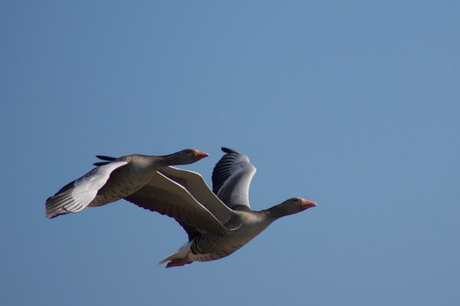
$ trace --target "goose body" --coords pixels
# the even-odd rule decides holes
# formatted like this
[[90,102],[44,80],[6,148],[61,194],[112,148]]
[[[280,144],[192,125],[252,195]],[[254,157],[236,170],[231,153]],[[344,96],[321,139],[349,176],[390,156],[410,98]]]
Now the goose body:
[[170,261],[166,267],[180,266],[191,263],[194,261],[210,261],[220,259],[233,253],[242,247],[268,227],[275,219],[268,218],[262,213],[252,212],[254,213],[235,211],[237,218],[241,220],[241,225],[237,230],[229,231],[222,237],[207,233],[203,233],[197,234],[175,253],[162,260],[160,264]]
[[[203,229],[203,224],[199,222],[186,222],[177,216],[173,216],[180,224],[188,234],[189,240],[175,253],[162,260],[159,264],[168,262],[167,267],[181,266],[197,261],[207,261],[216,260],[228,256],[243,246],[259,234],[278,218],[303,211],[311,207],[315,207],[316,203],[299,198],[291,198],[269,209],[258,211],[251,210],[248,198],[249,185],[256,170],[244,154],[225,148],[221,148],[226,153],[216,165],[213,171],[213,192],[208,188],[201,176],[197,173],[171,167],[167,167],[160,170],[158,175],[152,181],[161,177],[172,187],[171,191],[175,193],[174,189],[185,189],[190,198],[200,203],[224,225],[226,229],[220,236]],[[152,193],[145,190],[145,197],[130,196],[126,199],[142,207],[155,211],[157,193]]]
[[96,163],[97,167],[93,169],[78,179],[68,184],[62,188],[53,196],[48,198],[45,205],[47,218],[52,218],[64,214],[78,212],[88,206],[92,207],[101,206],[118,200],[126,197],[134,193],[150,181],[159,169],[172,165],[187,164],[195,162],[209,155],[194,149],[187,149],[165,156],[156,156],[135,154],[114,158],[102,156],[97,157],[108,161]]
[[[278,206],[275,206],[271,209],[260,211],[234,211],[236,217],[239,221],[240,225],[237,229],[228,231],[225,236],[218,236],[211,233],[197,233],[185,226],[183,227],[189,234],[189,241],[175,253],[160,261],[161,264],[169,261],[167,267],[181,266],[192,263],[194,261],[209,261],[223,258],[233,253],[242,247],[268,227],[275,220],[288,214],[275,215],[271,212]],[[299,212],[308,208],[316,206],[316,203],[299,198],[292,198],[278,205],[288,205],[293,207],[297,207],[295,213]]]

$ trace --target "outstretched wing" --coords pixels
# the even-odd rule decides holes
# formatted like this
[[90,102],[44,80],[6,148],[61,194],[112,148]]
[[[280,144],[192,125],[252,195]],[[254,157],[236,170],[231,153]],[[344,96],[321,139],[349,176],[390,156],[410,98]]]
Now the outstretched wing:
[[62,214],[75,213],[80,211],[89,205],[92,200],[96,197],[97,193],[106,183],[109,178],[111,173],[116,169],[127,164],[126,160],[117,162],[112,162],[95,168],[78,179],[68,184],[62,188],[53,196],[48,198],[45,205],[46,213],[46,218],[53,218]]
[[[225,226],[235,214],[229,209],[214,196],[221,203],[217,203],[222,207],[215,207],[216,203],[202,202],[206,197],[199,194],[194,194],[193,190],[189,190],[188,185],[198,184],[194,180],[202,179],[200,175],[196,173],[190,174],[190,171],[168,167],[161,170],[143,187],[125,199],[141,207],[173,218],[181,224],[185,223],[199,230],[215,234],[221,236],[225,235],[229,229]],[[213,193],[205,186],[211,194]],[[192,181],[189,180],[193,177]]]

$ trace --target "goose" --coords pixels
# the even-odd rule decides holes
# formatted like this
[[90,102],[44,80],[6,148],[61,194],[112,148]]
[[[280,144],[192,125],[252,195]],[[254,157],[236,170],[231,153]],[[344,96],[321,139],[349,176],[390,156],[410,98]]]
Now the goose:
[[[250,162],[247,156],[242,153],[226,148],[221,148],[225,154],[216,165],[213,170],[212,177],[213,190],[211,191],[200,174],[195,172],[172,167],[164,167],[146,184],[136,192],[124,198],[145,209],[167,215],[178,221],[188,235],[188,241],[176,252],[162,260],[160,264],[167,263],[167,268],[190,264],[195,261],[205,262],[224,258],[242,247],[268,227],[274,221],[284,216],[295,214],[317,205],[316,203],[297,197],[291,198],[268,209],[257,211],[251,210],[248,197],[250,183],[257,169]],[[205,229],[210,226],[204,220],[203,215],[211,216],[210,220],[224,229],[219,233]],[[190,214],[194,211],[199,209],[199,213]]]
[[[47,218],[54,218],[60,215],[79,212],[86,207],[95,207],[104,205],[126,197],[134,193],[150,181],[151,181],[159,169],[172,165],[190,164],[210,155],[195,149],[186,149],[172,154],[161,156],[144,155],[136,154],[128,155],[117,158],[102,156],[96,156],[106,162],[95,163],[96,167],[81,177],[71,182],[60,189],[55,195],[50,197],[46,200],[45,209]],[[221,225],[218,232],[222,232]]]

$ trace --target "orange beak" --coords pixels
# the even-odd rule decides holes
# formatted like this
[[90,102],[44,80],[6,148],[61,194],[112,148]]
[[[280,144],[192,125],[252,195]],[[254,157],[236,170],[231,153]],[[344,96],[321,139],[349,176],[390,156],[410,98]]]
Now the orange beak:
[[202,151],[195,150],[195,152],[197,160],[199,160],[203,158],[208,157],[209,155],[208,153],[200,152]]
[[316,207],[317,205],[317,203],[311,201],[305,200],[303,198],[302,203],[302,207],[303,209],[307,209],[312,207]]

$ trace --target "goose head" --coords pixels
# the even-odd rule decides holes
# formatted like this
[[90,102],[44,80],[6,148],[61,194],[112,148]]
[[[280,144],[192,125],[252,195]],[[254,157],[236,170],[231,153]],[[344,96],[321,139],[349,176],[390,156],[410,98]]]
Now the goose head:
[[171,160],[171,164],[180,165],[186,164],[190,164],[198,161],[204,158],[209,156],[209,154],[207,153],[202,152],[195,149],[186,149],[173,154],[172,153]]
[[270,215],[276,218],[280,218],[281,217],[298,213],[312,207],[316,207],[317,205],[316,203],[298,197],[294,197],[287,200],[269,209],[268,210]]

